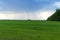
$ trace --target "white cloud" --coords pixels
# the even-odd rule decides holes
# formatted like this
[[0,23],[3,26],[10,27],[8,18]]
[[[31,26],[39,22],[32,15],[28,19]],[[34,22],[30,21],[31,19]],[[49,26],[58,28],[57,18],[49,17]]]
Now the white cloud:
[[36,13],[37,17],[42,20],[45,20],[54,13],[54,11],[44,10],[42,11],[40,11]]
[[17,19],[15,20],[19,19],[17,20],[21,19],[20,20],[24,19],[25,20],[29,19],[34,20],[45,20],[50,16],[51,16],[53,12],[49,11],[39,11],[32,13],[26,13],[28,12],[23,13],[25,12],[21,13],[9,11],[6,12],[6,11],[3,12],[2,10],[0,13],[0,19],[9,19],[10,20]]
[[9,19],[12,20],[14,19],[18,20],[16,19],[20,20],[18,19],[23,20],[21,19],[27,20],[28,19],[37,20],[37,18],[35,14],[31,13],[29,13],[25,12],[25,14],[23,11],[23,13],[11,12],[7,11],[9,12],[4,11],[3,13],[1,10],[0,15],[0,19]]
[[5,12],[0,12],[0,19],[8,19],[12,20],[13,19],[27,19],[25,13],[23,15],[23,13],[11,12],[7,11],[9,12],[3,11]]
[[54,2],[54,4],[53,4],[56,8],[60,8],[60,2]]

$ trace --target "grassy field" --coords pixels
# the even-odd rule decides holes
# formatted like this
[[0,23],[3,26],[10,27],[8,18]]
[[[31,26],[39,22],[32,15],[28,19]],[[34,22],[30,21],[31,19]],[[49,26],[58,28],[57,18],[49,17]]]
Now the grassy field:
[[20,20],[0,20],[0,40],[60,40],[60,22],[48,21],[32,21],[30,20],[31,21],[27,20],[29,21],[23,20],[18,21]]

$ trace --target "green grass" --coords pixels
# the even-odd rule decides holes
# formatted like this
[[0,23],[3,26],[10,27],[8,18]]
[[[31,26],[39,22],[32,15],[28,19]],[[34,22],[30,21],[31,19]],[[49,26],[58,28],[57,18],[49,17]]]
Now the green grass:
[[29,21],[23,20],[0,20],[0,40],[60,40],[60,22],[55,21],[57,22],[53,21],[42,21],[36,20],[37,21],[32,20],[34,21],[28,20]]

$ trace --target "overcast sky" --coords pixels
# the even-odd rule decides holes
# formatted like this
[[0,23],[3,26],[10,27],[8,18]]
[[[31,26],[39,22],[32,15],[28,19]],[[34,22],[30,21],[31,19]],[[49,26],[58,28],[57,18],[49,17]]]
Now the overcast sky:
[[0,19],[26,19],[39,20],[45,20],[54,13],[57,8],[60,8],[60,0],[0,0]]

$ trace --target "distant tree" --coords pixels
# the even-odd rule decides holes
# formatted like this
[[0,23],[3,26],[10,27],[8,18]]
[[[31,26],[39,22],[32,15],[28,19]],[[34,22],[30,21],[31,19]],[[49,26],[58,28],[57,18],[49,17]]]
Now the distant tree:
[[46,20],[53,21],[60,21],[60,9],[57,9],[55,13]]
[[28,19],[28,21],[31,21],[31,19]]

